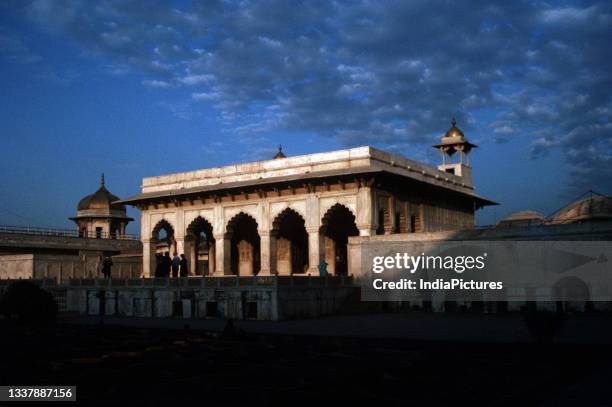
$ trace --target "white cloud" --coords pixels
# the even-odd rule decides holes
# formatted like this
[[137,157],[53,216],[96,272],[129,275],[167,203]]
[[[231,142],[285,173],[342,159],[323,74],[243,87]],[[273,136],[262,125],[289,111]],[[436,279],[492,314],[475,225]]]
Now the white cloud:
[[503,125],[505,126],[502,126],[494,128],[494,133],[502,135],[509,135],[514,133],[515,132],[514,128],[511,127],[507,125]]
[[261,43],[269,47],[274,48],[279,48],[283,45],[282,44],[280,41],[269,38],[264,36],[260,36],[259,39]]
[[142,80],[142,85],[148,88],[154,88],[161,89],[168,88],[171,86],[168,82],[160,80],[144,80],[143,82]]
[[215,76],[211,74],[201,74],[199,75],[188,75],[178,79],[179,82],[186,85],[191,86],[205,83],[209,83],[215,79]]
[[544,22],[550,23],[554,23],[566,21],[575,22],[584,22],[591,17],[596,11],[596,6],[590,6],[592,7],[584,8],[565,7],[563,8],[555,8],[548,10],[542,11],[542,18]]
[[192,99],[196,100],[197,101],[210,101],[219,99],[221,95],[217,92],[202,92],[200,93],[192,93]]

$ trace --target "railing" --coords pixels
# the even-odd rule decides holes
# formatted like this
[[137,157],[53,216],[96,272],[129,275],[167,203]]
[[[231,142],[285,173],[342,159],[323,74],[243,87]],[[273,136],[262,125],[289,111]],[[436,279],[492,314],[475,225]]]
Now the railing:
[[81,238],[107,239],[128,240],[139,240],[139,236],[130,234],[111,234],[100,231],[98,232],[94,232],[80,231],[72,229],[60,229],[23,226],[0,225],[0,233],[18,234],[22,234],[40,236],[70,237]]

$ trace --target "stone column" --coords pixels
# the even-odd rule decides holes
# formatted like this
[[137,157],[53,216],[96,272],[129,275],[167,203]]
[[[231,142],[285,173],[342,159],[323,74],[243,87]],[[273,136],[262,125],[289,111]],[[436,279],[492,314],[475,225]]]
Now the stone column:
[[396,210],[396,206],[395,197],[391,195],[388,199],[388,208],[389,224],[385,226],[385,234],[391,234],[396,233],[396,215],[395,217]]
[[[184,254],[185,246],[185,242],[183,237],[177,237],[175,240],[175,249],[178,255],[183,254]],[[171,252],[171,256],[174,256],[174,253]]]
[[277,247],[277,243],[276,234],[273,232],[266,232],[262,231],[260,234],[260,250],[261,268],[259,274],[263,276],[273,275],[277,275],[277,263],[276,265],[277,256],[276,251]]
[[316,228],[307,228],[308,236],[309,260],[309,267],[308,271],[309,275],[313,275],[318,276],[319,272],[318,267],[321,259],[325,259],[325,250],[324,237],[322,233],[321,234],[318,227]]
[[359,188],[357,195],[357,207],[356,222],[360,236],[371,236],[376,235],[377,223],[376,208],[374,200],[374,194],[372,188],[368,186],[363,186]]
[[[184,249],[185,237],[186,233],[184,223],[184,213],[183,208],[177,207],[176,212],[176,223],[174,232],[175,236],[174,235],[175,241],[175,249],[178,254],[184,253],[185,247]],[[171,257],[172,255],[175,253],[171,253]]]
[[142,276],[146,278],[152,277],[155,271],[155,266],[156,266],[155,262],[154,249],[154,243],[147,239],[142,241],[143,249],[143,263]]
[[215,261],[216,267],[214,274],[215,276],[232,275],[231,266],[231,240],[224,235],[215,235],[215,253],[216,257]]
[[188,259],[189,263],[189,275],[196,275],[197,261],[197,246],[196,244],[197,242],[193,237],[185,241],[185,255]]
[[216,242],[215,244],[210,246],[209,248],[208,257],[208,275],[213,275],[216,269],[215,267],[216,261],[216,252],[215,248],[216,246]]

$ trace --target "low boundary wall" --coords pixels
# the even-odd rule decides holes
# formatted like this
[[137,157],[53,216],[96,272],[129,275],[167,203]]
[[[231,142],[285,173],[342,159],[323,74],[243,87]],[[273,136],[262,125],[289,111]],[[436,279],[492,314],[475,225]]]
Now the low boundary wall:
[[[225,277],[157,278],[125,279],[69,279],[65,284],[57,284],[54,279],[29,280],[52,292],[57,300],[60,310],[64,312],[77,312],[84,315],[115,315],[149,317],[216,318],[272,320],[319,317],[337,312],[352,298],[356,288],[351,277],[337,276],[322,277],[304,276],[254,276],[244,277],[229,276]],[[0,290],[4,289],[12,280],[0,280]]]

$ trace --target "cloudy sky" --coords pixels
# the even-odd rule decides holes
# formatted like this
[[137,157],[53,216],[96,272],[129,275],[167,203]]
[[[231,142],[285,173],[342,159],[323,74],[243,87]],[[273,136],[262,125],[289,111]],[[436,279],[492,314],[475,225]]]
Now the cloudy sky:
[[122,197],[138,192],[142,177],[270,157],[279,143],[289,156],[368,144],[434,165],[440,159],[431,146],[447,130],[453,115],[471,141],[481,146],[471,154],[478,193],[503,204],[480,212],[479,222],[487,225],[516,210],[532,209],[549,214],[588,189],[612,195],[612,5],[608,2],[464,2],[406,1],[398,2],[188,1],[166,2],[112,0],[95,2],[37,0],[0,2],[0,131],[3,153],[0,162],[0,223],[66,227],[79,199],[97,188],[100,174],[105,171],[109,190]]

